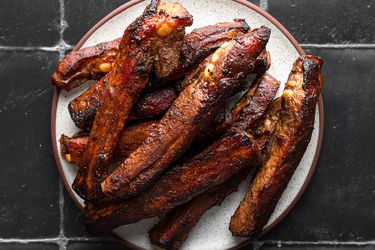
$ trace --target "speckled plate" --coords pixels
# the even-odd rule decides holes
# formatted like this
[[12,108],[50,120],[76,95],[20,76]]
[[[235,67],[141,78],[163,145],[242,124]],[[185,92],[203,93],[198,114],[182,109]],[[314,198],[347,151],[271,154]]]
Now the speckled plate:
[[[194,17],[194,25],[187,30],[224,21],[230,21],[236,18],[244,18],[253,27],[265,25],[271,28],[272,32],[267,48],[271,54],[272,65],[269,72],[283,83],[285,82],[295,59],[304,52],[289,32],[276,20],[266,12],[254,5],[244,0],[219,0],[215,1],[195,0],[179,0]],[[249,185],[250,177],[240,186],[239,191],[229,196],[221,206],[215,207],[207,211],[193,230],[184,244],[182,249],[223,249],[234,248],[244,245],[249,242],[246,238],[238,238],[231,236],[228,227],[231,216],[237,207],[244,194],[246,189]],[[319,155],[323,129],[323,107],[322,100],[320,97],[315,119],[315,128],[313,132],[311,141],[293,177],[278,204],[268,223],[263,230],[263,235],[283,219],[296,203],[307,186],[313,174]],[[57,166],[68,193],[81,210],[84,202],[75,194],[71,188],[77,169],[66,162],[61,156],[58,140],[61,134],[72,135],[78,131],[71,120],[68,112],[67,103],[85,90],[89,85],[85,85],[68,93],[64,91],[56,91],[53,99],[52,118],[51,124],[52,130],[52,140]],[[141,13],[149,1],[134,0],[127,3],[112,12],[93,27],[81,40],[76,46],[75,50],[102,42],[111,40],[121,36],[124,30]],[[120,227],[114,230],[114,234],[120,238],[124,244],[136,248],[153,249],[148,238],[147,232],[158,219],[148,219],[137,223]]]

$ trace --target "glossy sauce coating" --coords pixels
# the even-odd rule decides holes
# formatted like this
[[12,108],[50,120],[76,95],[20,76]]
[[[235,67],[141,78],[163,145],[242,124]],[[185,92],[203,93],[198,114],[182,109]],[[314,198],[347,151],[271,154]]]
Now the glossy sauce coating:
[[[123,198],[128,197],[137,193],[149,185],[156,178],[187,149],[192,142],[203,129],[215,116],[218,108],[226,98],[232,96],[253,68],[257,57],[264,48],[270,36],[269,28],[262,27],[257,30],[247,34],[237,41],[231,41],[221,46],[212,56],[209,63],[196,81],[188,86],[178,97],[159,124],[157,130],[145,140],[143,144],[133,153],[102,183],[102,189],[105,194]],[[214,61],[215,53],[219,57]]]
[[[221,23],[204,27],[193,30],[191,33],[186,35],[180,52],[176,51],[176,48],[168,44],[162,48],[167,47],[173,48],[164,56],[159,50],[159,58],[163,58],[163,60],[156,60],[155,64],[157,70],[170,73],[167,77],[164,72],[163,79],[158,79],[152,83],[150,87],[163,85],[166,80],[170,86],[170,81],[187,75],[192,72],[194,68],[198,66],[202,60],[203,60],[223,43],[230,40],[234,37],[244,33],[249,30],[247,23],[241,20],[238,20],[233,22]],[[92,85],[89,89],[69,103],[69,113],[76,126],[82,129],[87,129],[91,128],[97,110],[101,105],[107,80],[106,76]],[[151,116],[140,112],[134,113],[132,117],[143,119]],[[160,103],[157,104],[158,96],[154,93],[155,100],[148,98],[150,102],[155,102],[151,105],[155,107]],[[157,108],[159,112],[154,112],[152,118],[153,118],[165,112],[161,107]],[[145,111],[145,113],[150,113],[149,109],[145,108],[140,111]],[[144,106],[142,97],[138,106]],[[264,62],[264,58],[260,58],[259,61]],[[262,63],[257,63],[257,65],[262,65]],[[159,89],[154,92],[158,93]],[[167,101],[175,101],[170,99]],[[178,60],[178,65],[175,64]],[[179,88],[180,92],[183,90]]]
[[[143,14],[132,23],[126,30],[119,46],[119,51],[116,58],[113,69],[109,74],[102,105],[99,108],[95,116],[93,127],[90,133],[89,140],[86,148],[75,179],[72,186],[76,193],[84,199],[90,201],[97,202],[101,201],[101,196],[100,181],[106,178],[109,165],[110,165],[113,152],[116,146],[118,137],[126,122],[132,108],[142,91],[146,86],[159,49],[165,45],[163,41],[171,36],[177,39],[183,39],[184,35],[184,28],[192,24],[192,18],[182,6],[176,3],[162,3],[158,1],[151,1],[151,4],[147,6]],[[160,29],[159,24],[167,24],[174,28],[167,34],[160,34]]]

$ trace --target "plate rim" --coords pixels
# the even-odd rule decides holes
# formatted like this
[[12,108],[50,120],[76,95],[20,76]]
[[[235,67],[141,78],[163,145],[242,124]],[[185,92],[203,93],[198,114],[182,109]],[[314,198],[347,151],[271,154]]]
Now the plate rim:
[[[318,101],[319,117],[319,131],[317,144],[312,163],[306,178],[296,196],[287,207],[271,224],[264,228],[261,234],[256,239],[250,240],[246,240],[238,245],[228,249],[238,249],[247,245],[261,237],[272,229],[284,219],[294,207],[300,199],[309,184],[316,169],[320,154],[323,139],[324,129],[324,108],[322,95],[320,95]],[[60,91],[56,88],[54,92],[51,113],[51,137],[54,157],[57,168],[65,189],[68,192],[69,196],[82,213],[84,208],[76,197],[68,182],[60,160],[60,153],[58,149],[56,133],[56,123],[57,107]],[[287,38],[300,55],[306,55],[297,41],[289,31],[275,18],[266,11],[257,6],[256,5],[245,0],[230,0],[253,10],[267,19],[281,31]],[[91,35],[99,28],[115,16],[135,5],[146,0],[130,0],[130,1],[118,7],[112,11],[95,24],[80,40],[74,47],[73,51],[79,50]],[[112,232],[113,237],[122,244],[133,249],[145,249],[126,241]]]

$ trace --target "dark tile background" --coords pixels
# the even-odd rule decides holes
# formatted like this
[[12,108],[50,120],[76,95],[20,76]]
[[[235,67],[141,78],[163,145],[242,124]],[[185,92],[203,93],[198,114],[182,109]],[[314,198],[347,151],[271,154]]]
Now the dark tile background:
[[0,46],[52,46],[57,44],[59,40],[60,20],[60,9],[59,0],[0,0]]
[[69,26],[64,32],[63,37],[66,42],[73,45],[76,44],[89,29],[105,16],[113,10],[128,1],[120,0],[78,0],[65,0],[65,6],[66,10],[65,17],[67,22]]
[[[322,56],[325,62],[323,73],[325,78],[323,94],[325,111],[325,129],[323,146],[316,173],[305,193],[290,214],[274,229],[254,245],[255,249],[314,249],[375,249],[375,100],[375,0],[333,0],[326,1],[290,0],[262,0],[262,7],[268,5],[268,11],[284,24],[304,47],[306,52]],[[118,243],[102,241],[89,235],[83,228],[83,217],[65,192],[62,198],[63,218],[60,214],[59,197],[60,192],[59,179],[52,154],[50,132],[50,113],[53,91],[49,80],[62,50],[57,51],[56,46],[63,40],[72,46],[100,19],[125,1],[117,0],[1,0],[0,5],[0,154],[0,249],[123,249]],[[64,7],[66,21],[68,26],[60,38],[60,7]]]
[[75,241],[71,242],[67,245],[67,250],[100,250],[104,249],[119,250],[123,250],[124,248],[124,246],[118,243],[112,242],[73,242]]
[[59,248],[60,247],[56,244],[50,243],[30,243],[26,244],[18,243],[5,243],[0,245],[0,250],[17,250],[21,249],[26,250],[58,250]]
[[313,0],[268,0],[268,11],[292,33],[300,43],[375,43],[375,2],[372,0]]
[[322,244],[316,245],[311,244],[301,245],[292,245],[272,244],[263,244],[265,245],[261,245],[259,249],[262,250],[277,250],[281,249],[286,250],[296,250],[300,249],[309,250],[338,250],[336,249],[343,250],[370,250],[375,248],[371,245],[356,246],[352,245],[345,245],[341,246],[327,245]]
[[54,237],[59,234],[59,182],[51,147],[50,128],[50,112],[53,89],[50,85],[49,78],[58,60],[57,52],[33,51],[0,51],[0,82],[1,86],[0,97],[0,136],[1,140],[0,147],[0,234],[1,238],[33,238]]

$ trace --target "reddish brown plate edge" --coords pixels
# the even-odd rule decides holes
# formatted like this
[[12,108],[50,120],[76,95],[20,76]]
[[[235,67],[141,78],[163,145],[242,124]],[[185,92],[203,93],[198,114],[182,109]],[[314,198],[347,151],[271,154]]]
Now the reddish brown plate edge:
[[[265,228],[263,230],[259,238],[268,232],[278,224],[293,208],[301,197],[310,182],[317,165],[321,149],[324,129],[324,112],[322,95],[320,96],[318,101],[319,115],[319,135],[314,157],[311,167],[305,181],[296,196],[289,205],[276,220]],[[68,183],[59,158],[59,154],[56,137],[56,117],[57,103],[60,91],[56,89],[54,93],[51,114],[51,136],[53,149],[56,165],[65,188],[71,198],[79,209],[83,212],[83,208],[70,187]],[[272,16],[264,10],[257,6],[245,0],[231,0],[241,4],[253,10],[266,18],[280,30],[288,39],[293,45],[300,55],[305,55],[303,50],[295,39],[284,26],[280,23]],[[132,0],[117,8],[107,15],[91,28],[81,39],[74,48],[73,50],[79,50],[87,39],[100,27],[110,19],[127,9],[145,0]],[[113,234],[115,239],[128,247],[135,249],[143,249],[118,237],[117,235]],[[230,249],[238,249],[249,244],[255,240],[247,240]]]

